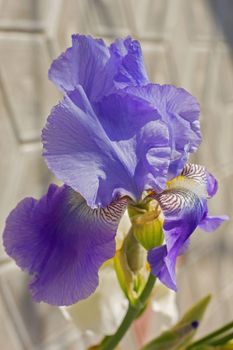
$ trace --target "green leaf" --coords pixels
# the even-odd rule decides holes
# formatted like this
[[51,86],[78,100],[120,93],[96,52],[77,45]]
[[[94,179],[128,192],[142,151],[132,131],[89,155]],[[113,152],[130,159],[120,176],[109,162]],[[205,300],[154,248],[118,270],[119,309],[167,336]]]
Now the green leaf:
[[214,331],[199,339],[194,342],[187,347],[187,350],[197,350],[210,347],[212,350],[213,346],[216,349],[222,349],[221,346],[224,348],[223,346],[230,347],[230,349],[233,343],[229,342],[233,339],[233,331],[232,333],[233,325],[233,321],[229,323]]
[[157,338],[153,340],[142,348],[142,350],[178,350],[185,349],[185,346],[189,344],[191,339],[192,339],[196,332],[200,322],[210,301],[211,296],[209,295],[202,299],[189,310],[185,314],[178,323],[169,330],[164,332]]
[[233,343],[228,343],[228,344],[216,346],[212,345],[214,346],[208,345],[201,345],[197,347],[195,347],[195,350],[233,350]]
[[182,325],[187,323],[188,322],[198,321],[199,322],[201,321],[208,305],[211,299],[211,295],[208,295],[202,299],[192,306],[192,308],[186,312],[182,318],[178,323],[177,325]]

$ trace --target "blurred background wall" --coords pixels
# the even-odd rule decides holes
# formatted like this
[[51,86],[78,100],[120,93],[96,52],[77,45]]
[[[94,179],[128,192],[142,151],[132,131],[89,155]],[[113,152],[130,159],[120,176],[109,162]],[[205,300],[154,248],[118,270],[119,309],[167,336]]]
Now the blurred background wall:
[[[70,44],[70,34],[75,33],[86,33],[105,38],[108,43],[116,37],[131,35],[141,41],[148,71],[153,82],[174,84],[184,87],[197,97],[201,104],[201,121],[203,137],[202,145],[193,160],[204,165],[217,176],[219,183],[219,192],[210,206],[213,214],[227,213],[232,218],[233,198],[233,63],[232,58],[233,36],[233,0],[37,0],[0,0],[0,206],[0,226],[2,231],[7,214],[23,196],[42,196],[52,178],[41,156],[40,131],[51,108],[60,97],[56,89],[47,79],[47,72],[52,59]],[[0,348],[6,350],[72,350],[77,349],[77,335],[73,326],[65,321],[58,310],[47,305],[33,303],[27,291],[26,276],[7,257],[1,247],[0,252]],[[215,296],[209,310],[203,331],[212,329],[233,318],[233,241],[232,222],[230,221],[214,234],[208,234],[197,231],[193,237],[190,249],[179,272],[179,291],[177,295],[179,308],[182,311],[200,297],[210,292]]]

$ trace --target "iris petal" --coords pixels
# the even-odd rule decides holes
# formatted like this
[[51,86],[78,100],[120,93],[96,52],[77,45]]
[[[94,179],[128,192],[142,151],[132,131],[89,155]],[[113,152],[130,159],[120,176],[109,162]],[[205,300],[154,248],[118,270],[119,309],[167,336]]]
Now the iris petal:
[[120,195],[131,194],[133,191],[129,177],[114,148],[99,122],[87,99],[85,100],[82,89],[80,88],[67,97],[58,105],[53,109],[42,135],[44,146],[44,155],[49,167],[56,175],[60,179],[77,191],[86,199],[89,206],[94,207],[99,205],[104,206],[108,205],[112,200],[117,191]]
[[[122,196],[128,195],[135,200],[139,199],[143,190],[150,188],[161,189],[165,186],[170,156],[169,137],[166,125],[162,122],[154,118],[154,109],[136,97],[121,93],[112,95],[105,99],[105,103],[101,104],[93,110],[82,88],[80,87],[71,93],[57,106],[53,109],[42,135],[44,146],[44,153],[48,166],[56,175],[60,179],[77,191],[86,199],[89,206],[107,206],[118,195]],[[141,113],[143,110],[143,118]]]
[[98,105],[98,113],[99,119],[109,138],[120,150],[125,163],[132,173],[139,195],[146,189],[151,189],[160,190],[164,188],[167,178],[167,174],[170,161],[171,150],[169,144],[169,135],[166,124],[162,121],[160,117],[154,109],[145,101],[140,98],[132,96],[122,91],[104,98]]
[[215,216],[209,216],[208,214],[208,210],[207,201],[205,204],[205,211],[201,221],[199,224],[199,227],[205,231],[207,232],[211,232],[215,230],[225,221],[229,220],[229,217],[225,215]]
[[216,216],[211,216],[207,215],[204,219],[203,218],[201,222],[199,225],[200,228],[207,232],[211,232],[215,230],[224,222],[228,220],[229,220],[228,216],[224,215]]
[[110,206],[104,209],[92,209],[88,207],[84,199],[77,193],[67,186],[58,187],[50,184],[47,194],[38,201],[33,198],[27,198],[21,201],[10,214],[7,220],[3,238],[6,251],[16,262],[19,266],[33,276],[30,287],[33,296],[36,301],[44,301],[51,304],[60,305],[69,305],[81,299],[87,298],[96,288],[98,284],[98,270],[102,263],[113,256],[115,252],[115,235],[119,221],[126,207],[128,201],[124,198],[115,202]]
[[118,58],[118,67],[117,72],[114,77],[116,84],[117,88],[123,88],[127,86],[141,86],[147,84],[149,81],[145,68],[141,49],[140,44],[137,40],[133,40],[129,37],[125,39],[117,39],[110,47],[110,49],[112,56]]
[[77,35],[72,35],[72,47],[66,50],[66,52],[59,56],[52,64],[49,71],[49,77],[61,90],[65,92],[74,90],[78,85],[82,86],[87,95],[91,99],[97,99],[99,95],[102,95],[102,92],[112,88],[113,76],[115,74],[115,70],[114,66],[109,66],[107,70],[106,65],[110,58],[110,54],[108,49],[102,40],[92,38],[91,36]]
[[195,164],[187,163],[179,176],[168,182],[168,189],[154,196],[159,203],[164,215],[164,223],[163,227],[165,235],[166,245],[161,247],[155,248],[148,253],[148,260],[155,275],[159,277],[162,282],[170,288],[176,290],[176,278],[175,269],[177,257],[185,251],[188,245],[190,236],[197,226],[209,232],[215,230],[223,222],[228,218],[225,216],[219,216],[213,217],[208,215],[207,196],[211,197],[217,190],[217,180],[208,172],[204,166]]
[[213,175],[208,172],[204,166],[196,164],[191,163],[187,163],[184,168],[181,174],[181,175],[186,177],[186,178],[195,180],[197,182],[201,185],[205,186],[209,197],[212,197],[217,192],[218,186],[217,180],[215,179]]
[[[176,276],[175,272],[176,260],[181,253],[185,244],[186,244],[189,237],[199,224],[203,216],[204,210],[203,202],[201,200],[196,194],[186,189],[171,189],[165,191],[156,197],[163,211],[165,219],[163,227],[165,236],[167,253],[167,255],[164,247],[161,256],[161,247],[154,249],[148,253],[148,260],[151,266],[152,272],[166,285],[170,288],[176,290]],[[160,267],[158,271],[158,266]]]
[[133,40],[129,37],[125,39],[118,39],[108,48],[102,39],[95,39],[90,36],[78,35],[72,35],[72,46],[68,49],[53,62],[49,71],[49,78],[64,92],[72,91],[80,85],[82,86],[90,101],[98,101],[104,96],[116,90],[116,88],[132,85],[140,85],[145,84],[148,80],[145,70],[139,41]]
[[189,154],[196,151],[201,141],[201,137],[199,119],[200,108],[197,101],[193,96],[183,89],[170,85],[149,84],[142,87],[128,87],[127,92],[147,100],[154,108],[161,118],[167,125],[169,130],[170,146],[172,150],[170,167],[169,168],[170,178],[179,175],[188,159]]

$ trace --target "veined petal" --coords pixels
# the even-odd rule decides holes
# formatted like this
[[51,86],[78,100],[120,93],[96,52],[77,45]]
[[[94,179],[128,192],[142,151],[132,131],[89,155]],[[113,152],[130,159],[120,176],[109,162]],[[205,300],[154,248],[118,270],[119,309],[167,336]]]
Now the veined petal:
[[193,96],[183,89],[170,85],[149,84],[142,87],[128,87],[127,92],[140,97],[148,101],[154,108],[164,122],[166,123],[169,130],[170,146],[172,150],[170,167],[169,168],[170,178],[179,175],[188,159],[189,154],[196,151],[201,141],[200,127],[198,117],[199,119],[200,108],[198,102]]
[[[184,243],[188,237],[190,233],[192,233],[203,216],[205,208],[203,203],[201,199],[193,192],[185,188],[177,188],[173,189],[167,190],[156,196],[165,217],[164,228],[165,230],[169,230],[171,231],[169,235],[166,240],[168,252],[174,247],[174,243],[178,240],[179,236],[176,232],[175,226],[181,225],[182,227],[181,231],[187,231],[188,236],[183,234],[182,238]],[[181,222],[184,220],[184,223]]]
[[81,87],[75,90],[53,109],[49,118],[47,124],[42,133],[42,138],[44,145],[44,156],[49,168],[54,172],[56,176],[82,195],[86,200],[88,205],[92,207],[103,206],[107,206],[114,199],[116,195],[129,195],[133,197],[134,190],[127,170],[119,159],[118,153],[109,139],[98,120]]
[[174,189],[166,190],[156,197],[163,211],[165,219],[163,227],[166,241],[166,246],[155,248],[148,253],[148,260],[151,266],[152,272],[165,284],[171,289],[176,290],[176,276],[175,272],[176,260],[180,254],[189,237],[201,221],[204,211],[204,207],[201,199],[194,193],[186,189]]
[[69,305],[86,298],[95,290],[98,284],[98,271],[103,262],[112,257],[115,252],[115,235],[119,221],[127,205],[127,199],[123,198],[104,209],[91,209],[80,195],[67,186],[58,187],[50,184],[47,194],[39,200],[32,198],[27,198],[21,201],[11,213],[7,219],[3,237],[4,245],[7,253],[16,261],[17,265],[33,276],[30,285],[31,292],[36,301],[42,301],[56,305]]
[[155,275],[159,277],[162,282],[170,288],[176,290],[176,276],[175,272],[176,258],[186,250],[189,238],[198,225],[207,231],[211,231],[217,228],[228,217],[224,216],[212,217],[208,216],[207,197],[212,195],[217,188],[216,181],[213,176],[209,174],[203,166],[187,163],[180,175],[168,182],[168,189],[159,194],[155,195],[155,198],[159,203],[165,218],[163,227],[165,235],[166,245],[161,247],[155,248],[148,253],[148,260]]
[[122,39],[118,39],[108,48],[102,39],[95,39],[90,36],[80,35],[72,35],[72,46],[68,49],[53,62],[49,71],[49,77],[62,91],[66,92],[74,90],[78,85],[82,86],[90,101],[98,101],[104,96],[124,86],[145,84],[148,80],[143,61],[142,54],[139,42],[130,38]]
[[[101,104],[93,110],[82,88],[80,87],[64,98],[62,102],[53,109],[42,135],[44,146],[44,155],[49,167],[56,175],[60,179],[77,191],[87,200],[87,204],[92,207],[99,206],[107,206],[118,195],[122,196],[127,195],[135,200],[139,199],[143,190],[153,188],[160,190],[165,187],[167,170],[169,166],[170,152],[168,130],[164,123],[154,118],[154,111],[146,102],[136,97],[121,93],[112,95],[105,99],[106,103]],[[144,118],[140,115],[143,110]]]
[[181,176],[185,176],[186,178],[195,180],[197,182],[202,186],[205,186],[207,192],[209,197],[212,197],[217,192],[218,186],[217,180],[215,179],[213,175],[208,172],[204,166],[196,164],[191,163],[187,163],[181,173]]

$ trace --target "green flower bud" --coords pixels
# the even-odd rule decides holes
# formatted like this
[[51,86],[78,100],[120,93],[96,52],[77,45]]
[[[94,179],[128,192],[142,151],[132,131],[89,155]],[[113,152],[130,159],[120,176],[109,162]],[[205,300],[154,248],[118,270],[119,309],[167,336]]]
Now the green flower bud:
[[128,210],[132,225],[132,228],[134,236],[143,247],[147,250],[153,249],[154,247],[159,246],[163,243],[164,238],[163,229],[163,221],[160,215],[160,211],[154,200],[150,202],[142,203],[137,206],[131,206]]
[[147,254],[146,250],[145,250],[134,236],[133,232],[133,228],[131,228],[127,238],[124,243],[124,247],[128,265],[131,271],[135,272],[135,273],[145,266],[147,259]]
[[138,298],[144,287],[148,277],[149,271],[147,261],[147,252],[135,238],[131,228],[129,232],[122,245],[121,249],[117,251],[114,260],[114,264],[115,270],[117,274],[118,280],[122,289],[132,305]]

